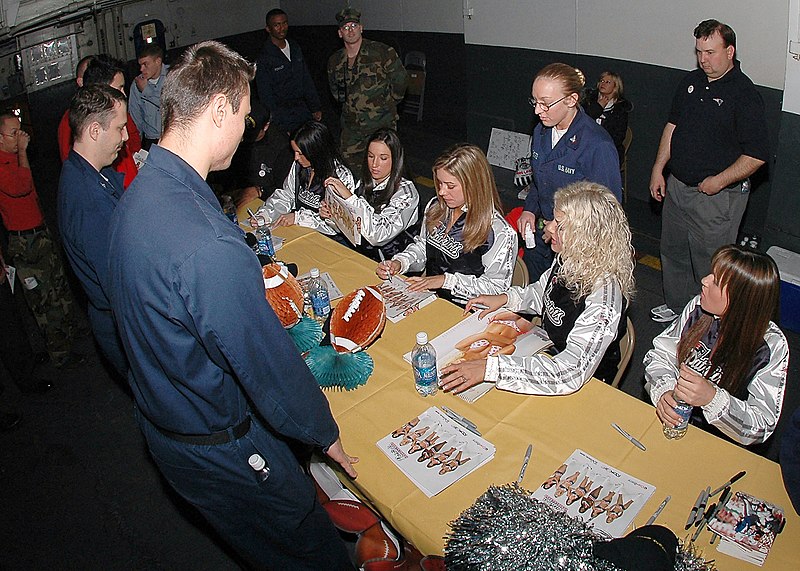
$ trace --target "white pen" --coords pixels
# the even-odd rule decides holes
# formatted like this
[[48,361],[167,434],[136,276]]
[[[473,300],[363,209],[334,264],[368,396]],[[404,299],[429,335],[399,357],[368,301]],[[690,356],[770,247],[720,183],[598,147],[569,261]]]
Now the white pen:
[[524,477],[532,452],[532,444],[529,444],[527,448],[523,463],[518,476],[517,482],[518,486],[522,481]]
[[643,451],[646,451],[646,447],[639,441],[615,423],[612,423],[611,426],[638,448]]
[[667,504],[671,500],[671,496],[668,495],[662,502],[657,509],[653,514],[647,521],[644,525],[652,525],[663,510]]

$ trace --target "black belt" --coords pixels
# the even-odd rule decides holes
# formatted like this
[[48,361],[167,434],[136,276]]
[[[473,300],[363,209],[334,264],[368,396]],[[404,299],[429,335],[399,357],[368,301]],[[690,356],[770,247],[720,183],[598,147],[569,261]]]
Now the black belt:
[[24,230],[10,230],[9,233],[16,236],[23,236],[34,235],[38,233],[47,230],[46,225],[42,224],[42,225],[30,229]]
[[242,437],[249,431],[251,424],[250,416],[247,416],[244,421],[232,428],[233,439],[228,429],[221,431],[205,435],[194,435],[175,433],[154,425],[157,430],[166,437],[179,442],[196,445],[222,445]]

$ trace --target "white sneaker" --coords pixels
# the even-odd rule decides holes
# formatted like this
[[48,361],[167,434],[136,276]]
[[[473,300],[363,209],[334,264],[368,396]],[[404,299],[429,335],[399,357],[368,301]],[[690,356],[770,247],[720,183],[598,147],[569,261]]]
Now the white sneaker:
[[661,323],[666,323],[674,321],[678,316],[678,314],[672,311],[666,304],[660,305],[651,309],[651,316],[653,321]]
[[665,311],[669,311],[669,307],[665,304],[663,304],[658,306],[651,308],[650,313],[655,316],[663,314]]

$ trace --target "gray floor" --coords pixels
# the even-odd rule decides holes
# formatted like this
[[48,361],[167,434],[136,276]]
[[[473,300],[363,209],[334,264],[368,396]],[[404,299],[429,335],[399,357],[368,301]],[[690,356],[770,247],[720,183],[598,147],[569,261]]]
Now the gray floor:
[[[48,394],[37,396],[20,395],[12,385],[8,386],[0,406],[16,406],[25,417],[16,431],[0,434],[0,538],[0,569],[100,569],[104,570],[159,569],[231,570],[240,568],[193,511],[171,493],[148,458],[141,435],[133,420],[131,399],[125,384],[110,377],[96,356],[90,339],[85,339],[80,348],[92,357],[82,369],[58,375],[59,386]],[[637,335],[636,351],[621,389],[640,398],[642,392],[642,357],[661,327],[648,319],[649,308],[662,302],[659,272],[641,264],[635,269],[639,293],[630,311]],[[430,177],[430,166],[438,153],[463,136],[429,120],[420,124],[404,122],[400,128],[410,162],[418,175]],[[645,203],[630,202],[626,207],[635,233],[635,246],[640,253],[658,255],[659,220]],[[785,418],[797,405],[798,366],[792,363]],[[516,192],[511,189],[511,172],[498,170],[497,177],[507,206],[513,206]],[[788,334],[793,351],[800,346],[797,334]],[[774,459],[776,448],[773,444],[766,452]]]

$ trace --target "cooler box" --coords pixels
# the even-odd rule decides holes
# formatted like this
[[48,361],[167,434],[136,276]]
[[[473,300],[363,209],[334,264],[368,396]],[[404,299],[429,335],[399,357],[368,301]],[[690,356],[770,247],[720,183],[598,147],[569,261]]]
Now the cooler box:
[[781,321],[780,326],[800,334],[800,254],[775,246],[768,248],[767,254],[774,259],[780,272],[780,317]]

